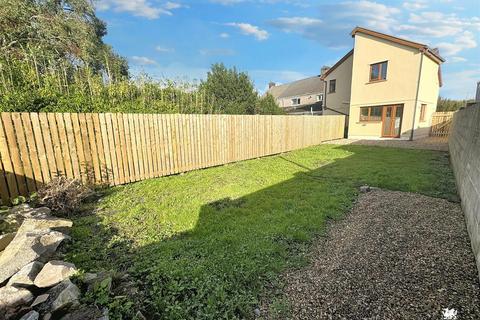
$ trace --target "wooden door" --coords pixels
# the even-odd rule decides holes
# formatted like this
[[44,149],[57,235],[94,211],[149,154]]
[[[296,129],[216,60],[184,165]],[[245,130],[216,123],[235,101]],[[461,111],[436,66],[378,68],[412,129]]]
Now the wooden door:
[[401,127],[403,115],[403,105],[391,105],[383,107],[382,120],[382,137],[396,138],[400,137],[401,131]]

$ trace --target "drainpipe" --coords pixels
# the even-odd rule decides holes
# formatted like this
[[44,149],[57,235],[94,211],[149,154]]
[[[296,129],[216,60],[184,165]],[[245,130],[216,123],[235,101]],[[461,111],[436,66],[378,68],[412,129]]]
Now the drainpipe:
[[412,128],[409,140],[412,141],[414,136],[415,121],[416,117],[416,113],[417,109],[419,92],[420,82],[422,71],[423,59],[424,55],[424,51],[422,49],[421,53],[421,57],[419,71],[417,83],[417,87],[415,100],[414,111],[413,115]]

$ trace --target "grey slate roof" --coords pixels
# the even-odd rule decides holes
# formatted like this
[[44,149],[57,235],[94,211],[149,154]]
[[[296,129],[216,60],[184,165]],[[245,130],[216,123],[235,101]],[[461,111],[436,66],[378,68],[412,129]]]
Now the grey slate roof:
[[268,91],[275,99],[281,98],[290,97],[309,94],[322,93],[324,90],[324,81],[318,76],[314,76],[308,78],[281,85],[277,85],[269,89]]

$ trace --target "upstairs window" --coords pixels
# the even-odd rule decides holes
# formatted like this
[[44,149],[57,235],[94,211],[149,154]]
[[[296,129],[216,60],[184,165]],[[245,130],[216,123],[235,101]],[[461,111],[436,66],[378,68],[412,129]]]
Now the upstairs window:
[[321,94],[319,95],[317,95],[317,101],[323,101],[323,95]]
[[329,83],[329,93],[334,93],[336,89],[336,79],[332,79],[334,80],[330,80]]
[[293,105],[299,105],[300,103],[300,98],[293,98],[292,100],[291,98],[292,104]]
[[370,82],[378,81],[382,80],[386,80],[387,72],[387,68],[388,62],[386,61],[384,62],[372,64],[370,66]]
[[373,106],[371,107],[361,107],[360,110],[360,121],[381,121],[382,119],[382,115],[383,107],[381,106]]

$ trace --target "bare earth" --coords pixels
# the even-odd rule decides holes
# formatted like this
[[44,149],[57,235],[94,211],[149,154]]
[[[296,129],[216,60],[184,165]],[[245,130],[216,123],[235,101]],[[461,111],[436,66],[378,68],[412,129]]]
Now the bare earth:
[[[289,300],[291,315],[293,319],[443,319],[443,309],[448,308],[457,310],[457,319],[480,319],[480,286],[474,259],[470,246],[463,215],[459,204],[417,194],[381,190],[377,189],[361,195],[354,207],[344,220],[332,223],[329,227],[326,237],[319,240],[312,254],[312,263],[305,269],[293,270],[285,275],[285,296]],[[263,315],[268,316],[268,310],[262,310]]]
[[364,145],[386,147],[402,148],[413,149],[420,149],[442,151],[448,151],[448,142],[447,138],[432,137],[424,138],[412,141],[404,140],[391,139],[385,140],[366,140],[346,139],[342,139],[324,142],[327,144],[351,145]]

